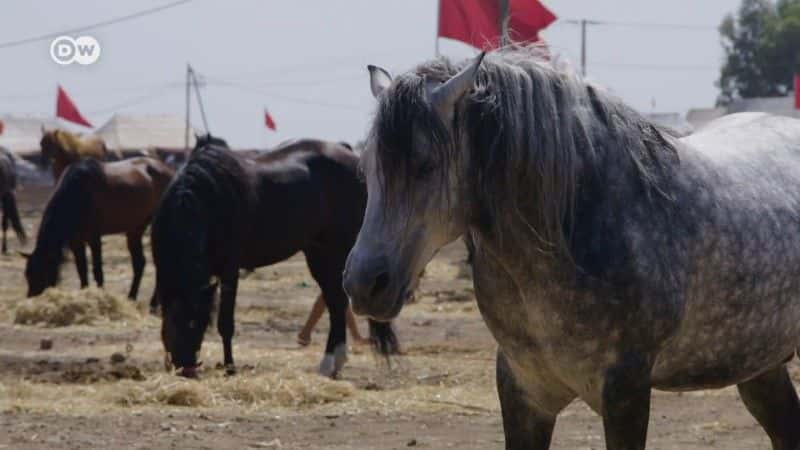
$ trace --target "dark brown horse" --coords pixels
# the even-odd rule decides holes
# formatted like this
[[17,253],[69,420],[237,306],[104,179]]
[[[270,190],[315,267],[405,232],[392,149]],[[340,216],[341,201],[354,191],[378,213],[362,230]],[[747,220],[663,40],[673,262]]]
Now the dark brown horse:
[[[217,324],[223,343],[225,367],[230,374],[235,371],[232,349],[234,326],[234,308],[240,269],[250,270],[280,262],[299,252],[304,252],[311,274],[321,288],[329,313],[331,326],[325,353],[318,371],[324,375],[334,377],[346,361],[345,317],[348,301],[342,289],[342,274],[346,257],[360,228],[366,201],[366,188],[357,175],[358,158],[346,148],[337,144],[311,140],[300,140],[283,145],[269,153],[248,158],[229,150],[221,139],[206,138],[199,140],[187,164],[169,188],[154,219],[152,231],[153,259],[156,266],[156,291],[153,297],[153,306],[160,303],[163,309],[162,337],[166,351],[184,376],[194,376],[198,363],[196,358],[209,322],[218,278],[221,294]],[[370,323],[370,332],[380,351],[388,353],[396,349],[396,339],[389,324]]]
[[7,230],[10,225],[16,233],[20,241],[24,244],[28,240],[20,219],[14,190],[15,191],[17,183],[17,173],[15,160],[13,154],[7,149],[0,147],[0,201],[2,204],[2,252],[7,254]]
[[88,158],[104,161],[108,158],[109,153],[104,141],[99,137],[95,136],[83,137],[61,129],[47,131],[42,127],[42,137],[40,143],[42,161],[52,166],[53,177],[56,182],[68,165],[81,159]]
[[40,227],[34,252],[29,256],[25,273],[28,283],[28,296],[35,296],[58,283],[60,266],[63,260],[63,249],[68,246],[73,253],[82,288],[88,286],[87,263],[85,248],[87,243],[91,249],[94,278],[98,286],[103,286],[101,236],[122,233],[126,234],[128,249],[131,255],[134,275],[128,298],[136,298],[145,263],[145,258],[142,246],[142,236],[154,213],[161,197],[173,175],[173,171],[161,162],[152,158],[140,157],[112,163],[102,163],[93,159],[82,159],[68,166],[45,209]]

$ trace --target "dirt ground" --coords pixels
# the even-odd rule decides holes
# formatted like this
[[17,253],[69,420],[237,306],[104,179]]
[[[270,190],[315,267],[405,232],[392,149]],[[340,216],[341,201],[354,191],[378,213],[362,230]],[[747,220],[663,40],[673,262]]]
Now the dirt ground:
[[[477,311],[461,244],[447,247],[429,265],[414,304],[405,308],[396,324],[406,355],[392,361],[391,367],[362,348],[354,348],[339,381],[332,382],[314,375],[328,327],[324,320],[308,348],[298,348],[294,338],[318,291],[307,271],[301,254],[281,264],[255,271],[240,283],[234,353],[241,373],[228,379],[215,365],[221,358],[219,338],[212,328],[203,349],[204,370],[199,381],[184,380],[165,372],[158,330],[160,320],[148,315],[141,306],[119,319],[59,327],[14,324],[25,293],[22,258],[17,255],[0,256],[0,448],[33,449],[138,448],[398,449],[407,447],[477,449],[503,449],[502,428],[494,385],[494,344]],[[648,448],[661,449],[769,449],[767,438],[741,404],[735,389],[678,394],[657,392],[653,399]],[[603,448],[601,420],[582,403],[575,402],[558,418],[553,449]],[[106,291],[120,298],[127,294],[131,273],[123,238],[104,238]],[[32,234],[39,222],[42,202],[47,193],[28,188],[21,193],[23,218]],[[62,291],[71,293],[78,288],[74,267],[69,260],[62,269]],[[153,286],[153,267],[148,264],[138,303],[146,304]],[[51,350],[39,349],[43,338],[53,341]],[[800,369],[792,362],[794,380],[800,380]]]

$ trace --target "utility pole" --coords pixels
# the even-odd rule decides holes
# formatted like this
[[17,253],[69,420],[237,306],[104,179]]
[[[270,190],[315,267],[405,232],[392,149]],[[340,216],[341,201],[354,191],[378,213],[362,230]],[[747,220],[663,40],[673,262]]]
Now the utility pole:
[[185,84],[185,152],[189,153],[189,141],[190,119],[190,105],[191,89],[192,69],[189,63],[187,63],[186,77]]
[[436,31],[435,40],[435,57],[439,59],[440,53],[439,44],[439,40],[441,13],[441,1],[438,1],[437,12],[437,18],[435,30]]
[[581,30],[581,73],[584,78],[587,74],[586,61],[586,54],[587,50],[586,45],[587,20],[582,18],[580,22]]
[[499,42],[500,46],[503,47],[510,44],[510,39],[508,26],[509,22],[509,0],[499,0],[499,12],[500,10],[499,19],[500,23],[499,24],[500,33]]

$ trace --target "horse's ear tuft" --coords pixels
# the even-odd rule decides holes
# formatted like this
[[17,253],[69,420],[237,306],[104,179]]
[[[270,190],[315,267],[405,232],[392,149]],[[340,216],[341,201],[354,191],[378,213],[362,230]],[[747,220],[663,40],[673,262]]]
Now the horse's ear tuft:
[[370,75],[370,86],[374,97],[378,98],[380,94],[388,88],[392,81],[392,77],[388,71],[380,67],[372,65],[368,65],[367,68]]

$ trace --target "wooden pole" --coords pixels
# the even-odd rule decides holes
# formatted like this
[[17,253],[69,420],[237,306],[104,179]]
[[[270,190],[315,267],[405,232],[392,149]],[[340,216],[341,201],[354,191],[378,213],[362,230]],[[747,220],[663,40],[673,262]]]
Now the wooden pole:
[[580,22],[581,28],[581,74],[585,77],[587,73],[586,60],[587,44],[586,46],[587,30],[587,20],[583,18]]
[[441,15],[441,0],[438,2],[437,13],[437,17],[435,29],[436,33],[435,34],[435,56],[437,59],[440,55],[439,40],[439,36],[440,28],[439,30]]
[[499,0],[499,6],[500,10],[499,19],[500,39],[499,43],[501,47],[507,46],[510,42],[508,26],[509,20],[509,0]]
[[190,119],[190,103],[191,89],[190,91],[191,75],[192,71],[191,67],[187,62],[186,78],[185,85],[185,150],[188,154],[189,148],[189,141]]

